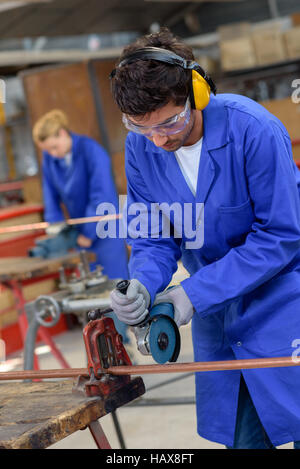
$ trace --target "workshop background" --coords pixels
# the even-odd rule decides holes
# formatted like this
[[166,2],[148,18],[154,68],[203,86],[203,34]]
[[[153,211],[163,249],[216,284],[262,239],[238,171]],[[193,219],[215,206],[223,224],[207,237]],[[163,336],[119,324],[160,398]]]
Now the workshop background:
[[[54,108],[60,108],[68,114],[72,131],[94,138],[105,147],[111,157],[115,181],[120,194],[126,194],[126,182],[124,169],[124,143],[126,135],[119,112],[111,97],[108,76],[124,46],[145,33],[158,31],[164,25],[192,46],[197,60],[216,82],[218,91],[243,94],[259,102],[282,120],[292,139],[294,159],[300,164],[300,6],[298,0],[237,0],[233,1],[121,0],[0,0],[0,227],[43,221],[43,204],[40,175],[41,154],[33,143],[31,132],[34,122],[46,112]],[[150,394],[148,406],[126,406],[119,411],[120,423],[127,448],[223,448],[196,436],[193,376],[181,377],[171,384],[159,385],[164,380],[154,375],[144,379]],[[21,261],[25,265],[28,259],[28,251],[45,232],[41,230],[0,235],[0,371],[22,369],[24,345],[24,308],[26,303],[57,290],[58,268],[43,273],[31,283],[29,274],[24,281],[15,274]],[[65,314],[49,332],[60,352],[72,367],[84,366],[85,358],[81,333],[81,325],[73,314]],[[41,368],[59,368],[52,347],[42,341],[40,336],[36,349]],[[89,435],[82,431],[56,444],[58,448],[78,447],[82,448],[95,447]],[[182,352],[178,361],[191,361],[193,357],[189,325],[182,328]],[[106,415],[102,424],[114,448],[120,447],[112,420]],[[133,340],[129,348],[135,363],[150,362],[137,352]],[[179,264],[174,283],[185,276],[184,268]],[[22,282],[22,299],[16,288]]]

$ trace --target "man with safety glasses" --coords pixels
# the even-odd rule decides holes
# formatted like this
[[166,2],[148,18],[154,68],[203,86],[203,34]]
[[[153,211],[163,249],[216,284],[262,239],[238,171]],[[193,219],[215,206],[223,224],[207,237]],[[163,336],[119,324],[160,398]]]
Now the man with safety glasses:
[[[186,138],[190,136],[187,131],[194,126],[190,124],[191,112],[191,108],[189,98],[187,98],[183,111],[170,117],[156,125],[150,126],[139,125],[138,123],[134,123],[130,117],[123,114],[122,121],[127,129],[136,133],[141,134],[151,139],[156,145],[165,147],[170,151],[174,151],[186,144]],[[181,135],[181,140],[180,147],[178,142],[176,139],[176,146],[174,141],[169,142],[168,136],[181,133],[185,130],[183,139]],[[173,105],[170,110],[173,112]],[[168,145],[173,147],[169,149]]]
[[[115,290],[111,294],[112,307],[119,319],[132,326],[143,320],[154,303],[165,302],[173,303],[178,327],[191,321],[195,361],[231,360],[262,357],[291,356],[300,337],[300,177],[292,156],[290,139],[282,123],[257,103],[247,98],[231,94],[216,95],[214,83],[194,60],[191,49],[165,29],[161,32],[140,38],[133,44],[125,48],[116,68],[111,74],[113,96],[123,114],[123,121],[129,132],[126,142],[126,170],[128,185],[128,208],[136,202],[150,209],[152,203],[181,204],[183,211],[187,205],[204,204],[204,221],[191,214],[195,227],[204,222],[204,239],[202,245],[194,249],[186,247],[187,235],[175,236],[178,221],[169,216],[174,228],[170,237],[164,237],[157,228],[139,236],[129,232],[129,242],[132,247],[130,262],[131,283],[125,295]],[[198,432],[202,437],[225,445],[229,448],[271,448],[293,441],[295,448],[300,448],[300,367],[291,367],[203,373],[196,373],[197,420]],[[166,291],[180,258],[191,276],[175,287]]]

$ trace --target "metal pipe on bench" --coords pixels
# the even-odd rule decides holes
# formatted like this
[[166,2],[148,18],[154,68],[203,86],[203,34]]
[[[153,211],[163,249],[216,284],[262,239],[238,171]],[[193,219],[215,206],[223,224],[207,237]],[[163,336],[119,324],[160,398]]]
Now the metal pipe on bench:
[[61,301],[61,308],[63,313],[74,313],[85,312],[91,310],[104,308],[105,309],[110,306],[110,302],[108,298],[104,299],[98,298],[91,298],[89,299],[81,299],[72,300],[66,299]]
[[[203,362],[177,363],[172,363],[161,365],[157,364],[149,365],[113,366],[103,369],[103,373],[119,376],[124,375],[138,375],[149,374],[172,373],[203,372],[214,371],[237,370],[264,368],[270,368],[296,366],[300,366],[300,361],[292,357],[278,357],[272,358],[247,359]],[[36,379],[61,378],[76,377],[80,375],[89,376],[88,368],[73,368],[69,369],[39,370],[30,370],[7,372],[0,372],[0,380]]]

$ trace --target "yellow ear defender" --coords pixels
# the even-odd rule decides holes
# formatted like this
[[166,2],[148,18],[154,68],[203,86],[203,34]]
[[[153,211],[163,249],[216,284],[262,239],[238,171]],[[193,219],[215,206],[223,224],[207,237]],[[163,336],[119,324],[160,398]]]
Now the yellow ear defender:
[[203,109],[208,105],[210,98],[211,89],[208,83],[199,72],[193,69],[192,72],[192,91],[193,95],[194,105],[193,107],[198,110],[202,110]]
[[[208,105],[210,98],[210,93],[216,94],[216,86],[212,79],[207,74],[197,62],[185,59],[166,49],[154,47],[147,47],[136,50],[134,53],[129,54],[119,63],[117,69],[127,64],[135,62],[137,60],[156,60],[173,65],[180,66],[185,69],[192,70],[190,89],[190,101],[193,109],[202,110]],[[110,73],[110,78],[113,78],[116,72],[116,68]]]

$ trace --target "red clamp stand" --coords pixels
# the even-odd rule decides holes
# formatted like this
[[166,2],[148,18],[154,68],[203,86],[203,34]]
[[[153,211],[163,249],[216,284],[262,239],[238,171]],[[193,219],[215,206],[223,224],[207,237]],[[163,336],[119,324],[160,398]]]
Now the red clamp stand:
[[113,407],[118,407],[118,398],[124,405],[124,397],[127,401],[124,392],[128,394],[128,403],[134,397],[131,391],[138,387],[139,396],[145,392],[144,384],[141,378],[132,379],[130,375],[116,376],[108,373],[107,369],[118,365],[132,366],[131,361],[122,343],[122,337],[116,330],[112,319],[105,316],[104,312],[98,310],[90,312],[88,316],[90,320],[85,327],[83,331],[83,335],[88,361],[88,369],[89,377],[83,376],[78,376],[76,385],[73,389],[83,393],[87,396],[92,397],[101,396],[106,403],[110,402]]

